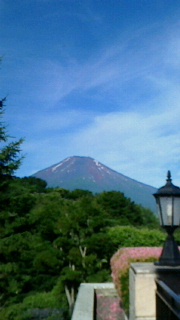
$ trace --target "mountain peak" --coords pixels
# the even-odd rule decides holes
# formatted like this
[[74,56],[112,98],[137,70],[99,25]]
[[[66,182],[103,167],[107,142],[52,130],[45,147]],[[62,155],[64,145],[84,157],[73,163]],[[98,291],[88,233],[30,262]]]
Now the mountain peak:
[[155,211],[155,201],[152,195],[157,189],[132,179],[109,168],[100,162],[90,157],[80,156],[72,156],[67,158],[66,158],[58,163],[36,173],[33,176],[40,178],[46,181],[49,187],[59,187],[71,190],[78,189],[82,189],[91,191],[96,193],[104,191],[119,191],[136,203],[140,204]]

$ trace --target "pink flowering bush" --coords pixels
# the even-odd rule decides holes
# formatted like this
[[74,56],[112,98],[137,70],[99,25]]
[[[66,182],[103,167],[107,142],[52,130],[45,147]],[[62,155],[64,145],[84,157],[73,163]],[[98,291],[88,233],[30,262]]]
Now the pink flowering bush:
[[129,300],[129,271],[130,263],[133,262],[152,262],[158,260],[160,255],[161,255],[162,249],[163,248],[155,247],[131,247],[127,248],[122,248],[120,249],[112,256],[111,261],[112,278],[119,295],[121,297],[121,301],[126,312],[128,312]]

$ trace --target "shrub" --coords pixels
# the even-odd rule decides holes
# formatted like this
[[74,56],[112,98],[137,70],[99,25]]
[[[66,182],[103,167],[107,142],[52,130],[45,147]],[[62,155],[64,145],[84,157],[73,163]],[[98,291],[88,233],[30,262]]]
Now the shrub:
[[52,320],[57,319],[66,320],[70,318],[65,310],[66,308],[66,302],[65,297],[60,294],[58,288],[54,287],[54,288],[51,292],[35,293],[28,296],[24,299],[22,303],[17,304],[13,304],[7,307],[1,308],[0,313],[0,320],[20,320],[43,319]]
[[166,234],[163,231],[155,229],[150,230],[147,228],[136,228],[132,226],[115,226],[117,227],[112,227],[107,230],[107,235],[109,236],[111,243],[111,248],[113,247],[115,253],[118,248],[137,247],[161,247],[164,243],[165,238]]
[[128,313],[129,303],[129,271],[130,263],[135,262],[152,262],[158,260],[162,250],[162,248],[156,247],[140,247],[132,248],[134,247],[130,247],[128,248],[124,248],[120,249],[115,253],[111,259],[112,278],[118,293],[121,298],[121,302],[124,309],[126,313]]

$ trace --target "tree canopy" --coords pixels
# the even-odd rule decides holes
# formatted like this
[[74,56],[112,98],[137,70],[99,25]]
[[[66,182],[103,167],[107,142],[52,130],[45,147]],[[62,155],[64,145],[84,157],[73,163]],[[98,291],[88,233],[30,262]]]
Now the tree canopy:
[[[0,216],[0,273],[1,277],[0,288],[1,293],[0,300],[1,305],[0,314],[0,319],[15,319],[15,309],[17,314],[17,319],[23,319],[22,315],[28,308],[30,297],[36,297],[31,308],[42,308],[44,299],[48,299],[49,306],[56,308],[62,307],[64,311],[72,311],[78,287],[81,282],[103,282],[111,280],[109,262],[111,257],[118,248],[131,243],[131,237],[133,241],[133,246],[139,243],[146,245],[146,234],[130,237],[132,227],[132,235],[134,234],[134,224],[139,228],[150,226],[156,227],[156,217],[151,213],[144,218],[146,209],[136,205],[119,192],[110,192],[94,195],[88,192],[70,191],[63,189],[48,189],[45,182],[32,177],[20,178],[13,177],[8,185],[8,192],[6,192],[6,204],[1,211]],[[115,227],[125,228],[127,224],[130,229],[119,232]],[[163,240],[157,238],[158,244]],[[151,237],[147,237],[149,245]],[[12,312],[12,317],[6,315]],[[130,208],[134,214],[130,214]],[[156,239],[153,238],[153,245]]]
[[[0,123],[0,141],[1,145],[0,154],[0,177],[13,175],[14,173],[19,167],[21,163],[22,158],[23,157],[19,156],[21,149],[21,145],[24,139],[20,139],[16,141],[9,141],[13,139],[8,135],[6,126],[5,125],[3,121],[1,120]],[[0,116],[2,120],[2,117],[4,113],[4,105],[6,100],[5,98],[0,100]]]

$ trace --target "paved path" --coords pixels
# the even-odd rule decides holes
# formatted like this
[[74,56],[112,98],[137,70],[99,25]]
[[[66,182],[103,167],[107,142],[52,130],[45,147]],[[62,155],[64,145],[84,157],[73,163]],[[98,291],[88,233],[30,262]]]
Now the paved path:
[[121,308],[120,305],[120,301],[119,297],[115,296],[104,296],[103,294],[99,293],[97,293],[96,296],[96,320],[125,320],[124,312]]

